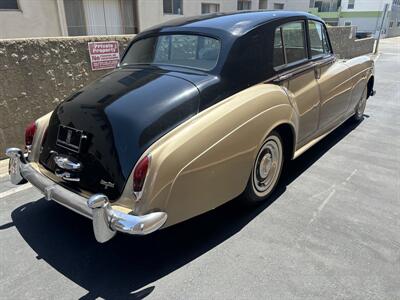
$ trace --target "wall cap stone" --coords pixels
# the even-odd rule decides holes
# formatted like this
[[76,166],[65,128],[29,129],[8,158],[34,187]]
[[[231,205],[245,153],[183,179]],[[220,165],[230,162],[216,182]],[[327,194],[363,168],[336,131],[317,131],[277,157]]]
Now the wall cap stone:
[[71,40],[86,41],[107,40],[118,39],[132,39],[135,35],[136,34],[132,34],[128,35],[105,35],[83,36],[71,36],[49,37],[44,37],[22,38],[18,38],[0,39],[0,43],[5,43],[26,42],[39,42],[62,41],[67,41]]

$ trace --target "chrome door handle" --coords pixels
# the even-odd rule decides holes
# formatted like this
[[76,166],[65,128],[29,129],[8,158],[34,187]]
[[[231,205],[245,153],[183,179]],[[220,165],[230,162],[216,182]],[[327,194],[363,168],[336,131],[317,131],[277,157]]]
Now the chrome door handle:
[[321,75],[321,68],[317,67],[314,69],[315,77],[316,79],[320,79]]
[[291,77],[292,77],[293,74],[291,73],[287,74],[286,74],[279,77],[278,78],[279,81],[283,81],[289,79]]
[[287,74],[281,75],[279,76],[275,79],[272,81],[279,83],[277,82],[281,82],[289,79],[293,76],[293,73],[289,73]]

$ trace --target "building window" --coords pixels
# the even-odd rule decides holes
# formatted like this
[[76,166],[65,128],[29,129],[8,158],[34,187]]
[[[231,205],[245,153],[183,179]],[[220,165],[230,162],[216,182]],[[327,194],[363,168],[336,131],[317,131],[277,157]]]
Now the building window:
[[317,12],[336,12],[338,11],[340,6],[341,6],[341,0],[310,0],[310,8],[315,8],[319,11]]
[[267,9],[268,7],[268,0],[260,0],[259,3],[259,9]]
[[201,10],[202,14],[213,13],[215,13],[220,11],[220,6],[219,4],[209,3],[202,3],[201,6]]
[[400,21],[397,21],[397,27],[400,27]]
[[240,10],[251,10],[251,1],[247,0],[238,0],[237,5],[237,9]]
[[164,14],[175,14],[182,15],[183,13],[183,1],[181,0],[163,0],[163,10]]
[[284,8],[284,4],[282,3],[274,3],[273,7],[275,11],[276,10],[283,10]]
[[19,10],[18,1],[16,0],[0,0],[0,10]]
[[65,14],[69,36],[92,35],[104,35],[127,34],[138,33],[136,11],[136,6],[134,0],[107,1],[98,0],[69,0],[64,2]]
[[351,26],[352,24],[352,22],[350,21],[345,21],[344,24],[344,26]]
[[389,28],[392,28],[394,23],[393,21],[390,21],[389,26]]
[[348,3],[348,7],[346,8],[350,9],[354,9],[355,4],[355,0],[349,0]]

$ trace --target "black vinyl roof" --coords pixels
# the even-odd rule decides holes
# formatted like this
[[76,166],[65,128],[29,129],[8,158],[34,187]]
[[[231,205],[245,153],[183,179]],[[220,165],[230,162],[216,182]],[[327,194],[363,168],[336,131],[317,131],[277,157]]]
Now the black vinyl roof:
[[175,19],[153,27],[145,31],[168,31],[172,29],[188,30],[189,32],[193,29],[198,30],[202,28],[205,29],[212,29],[220,31],[224,31],[233,35],[239,36],[262,24],[279,19],[290,19],[296,17],[311,19],[322,21],[319,17],[305,12],[275,10],[261,10],[259,11],[248,11],[229,13],[215,13],[192,17],[184,17]]

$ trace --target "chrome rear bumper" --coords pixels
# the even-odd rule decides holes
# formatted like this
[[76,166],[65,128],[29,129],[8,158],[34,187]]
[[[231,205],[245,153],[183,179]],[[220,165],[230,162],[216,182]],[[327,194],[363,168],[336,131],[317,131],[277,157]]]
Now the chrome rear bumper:
[[98,242],[103,243],[109,240],[115,235],[117,231],[135,235],[145,235],[158,230],[166,221],[168,215],[164,212],[154,212],[141,216],[137,216],[129,214],[113,209],[109,202],[108,197],[103,194],[95,194],[88,199],[77,194],[57,184],[39,172],[28,162],[27,162],[23,153],[19,148],[8,148],[6,154],[10,159],[9,173],[12,184],[21,184],[28,181],[34,186],[42,192],[47,200],[53,200],[74,211],[93,220],[93,228],[95,237]]

